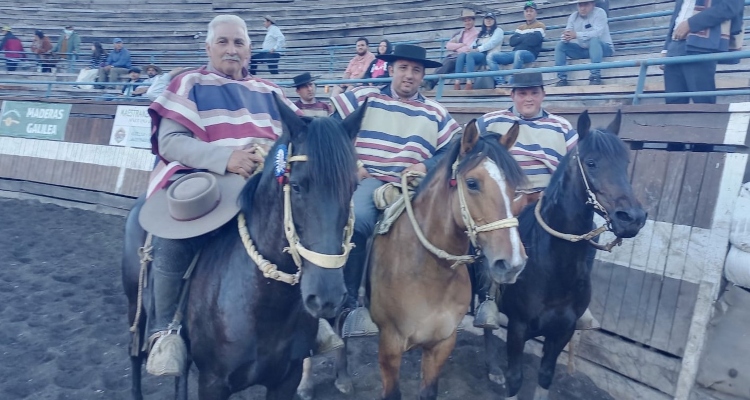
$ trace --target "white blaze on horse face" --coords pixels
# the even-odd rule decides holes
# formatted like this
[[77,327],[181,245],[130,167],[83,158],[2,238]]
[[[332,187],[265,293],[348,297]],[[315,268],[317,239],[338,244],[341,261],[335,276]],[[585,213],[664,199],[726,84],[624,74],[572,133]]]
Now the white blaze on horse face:
[[[506,218],[512,218],[513,216],[511,209],[511,202],[507,192],[507,183],[503,173],[493,161],[486,158],[483,164],[490,177],[496,181],[500,189],[500,192],[503,197],[503,201],[505,206]],[[521,255],[521,240],[517,228],[509,228],[512,252],[512,257],[509,261],[510,265],[517,266],[524,263],[523,257]]]

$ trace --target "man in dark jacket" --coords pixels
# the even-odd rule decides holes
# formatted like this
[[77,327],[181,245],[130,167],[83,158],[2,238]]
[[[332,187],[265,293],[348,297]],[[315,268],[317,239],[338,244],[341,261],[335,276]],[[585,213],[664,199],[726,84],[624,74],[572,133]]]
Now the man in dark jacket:
[[[514,51],[491,54],[487,55],[487,61],[490,70],[495,71],[500,69],[499,65],[506,65],[513,64],[513,69],[521,69],[526,64],[535,61],[541,49],[545,34],[545,25],[537,20],[537,5],[532,1],[527,1],[524,5],[524,17],[527,22],[519,26],[509,40],[509,43]],[[496,87],[505,83],[503,77],[499,76],[494,78]]]
[[[720,52],[724,52],[742,44],[730,43],[743,29],[744,0],[699,0],[691,1],[677,0],[662,54],[668,57]],[[691,63],[664,65],[664,74],[665,92],[670,93],[684,92],[711,91],[716,89],[715,81],[716,61],[704,61]],[[692,96],[693,102],[715,104],[716,96]],[[690,97],[666,98],[666,104],[688,104]]]

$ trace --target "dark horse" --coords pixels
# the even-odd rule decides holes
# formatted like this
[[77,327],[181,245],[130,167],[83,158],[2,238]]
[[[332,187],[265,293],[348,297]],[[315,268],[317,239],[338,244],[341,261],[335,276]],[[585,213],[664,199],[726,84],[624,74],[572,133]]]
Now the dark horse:
[[[528,256],[526,267],[516,282],[503,288],[500,309],[508,318],[507,346],[508,356],[508,368],[505,374],[509,398],[515,398],[523,384],[522,359],[525,342],[533,337],[544,336],[543,355],[538,375],[538,387],[535,394],[537,400],[545,399],[554,375],[557,358],[574,333],[576,321],[588,307],[591,296],[590,274],[594,249],[587,240],[572,242],[552,235],[540,225],[535,215],[536,202],[523,209],[519,217],[521,238]],[[618,238],[633,238],[644,225],[647,215],[633,194],[627,171],[629,155],[623,143],[618,137],[621,117],[619,112],[606,131],[592,129],[588,114],[585,110],[579,117],[577,127],[580,142],[560,163],[541,199],[540,217],[555,232],[577,235],[583,235],[592,231],[595,208],[588,200],[592,197],[604,209],[600,213],[611,221],[611,229]],[[501,371],[494,341],[489,330],[484,331],[491,380],[500,378]]]
[[[199,399],[221,400],[252,385],[264,385],[267,389],[266,399],[293,400],[302,372],[302,360],[309,355],[314,344],[319,318],[332,318],[345,299],[346,289],[341,268],[323,268],[303,258],[299,286],[266,278],[249,256],[238,232],[237,218],[217,230],[203,249],[195,269],[187,301],[182,332],[199,373]],[[284,195],[282,185],[275,175],[274,157],[278,148],[291,145],[293,156],[306,156],[308,161],[292,163],[288,179],[293,224],[302,246],[319,254],[340,256],[350,213],[350,201],[357,184],[356,169],[356,154],[353,143],[366,107],[362,107],[342,122],[329,118],[300,118],[281,102],[277,102],[286,129],[268,156],[263,171],[250,179],[240,195],[241,212],[247,217],[247,230],[259,253],[282,271],[294,275],[298,270],[292,257],[283,250],[290,245],[285,236],[283,220]],[[137,249],[144,243],[145,233],[137,223],[139,207],[134,209],[127,218],[123,268],[123,283],[130,303],[129,316],[131,324],[135,318],[139,268]],[[141,366],[145,353],[132,357],[132,394],[134,399],[142,399],[140,383]],[[182,377],[176,378],[177,397],[187,399],[187,365]],[[143,339],[146,318],[142,312],[139,336]]]

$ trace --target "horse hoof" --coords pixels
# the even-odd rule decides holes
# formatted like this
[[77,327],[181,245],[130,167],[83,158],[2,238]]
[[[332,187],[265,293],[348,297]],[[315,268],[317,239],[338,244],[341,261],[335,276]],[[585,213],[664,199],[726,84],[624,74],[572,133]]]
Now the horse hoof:
[[548,400],[549,398],[549,391],[538,386],[537,387],[534,394],[534,400]]
[[503,374],[493,374],[489,373],[488,376],[490,381],[501,386],[504,386],[506,382],[505,378]]
[[354,391],[353,384],[351,378],[346,377],[348,378],[337,378],[335,382],[335,385],[338,390],[343,394],[350,394]]
[[302,400],[313,400],[314,398],[314,392],[313,388],[307,388],[301,389],[303,388],[298,388],[297,393],[298,397]]

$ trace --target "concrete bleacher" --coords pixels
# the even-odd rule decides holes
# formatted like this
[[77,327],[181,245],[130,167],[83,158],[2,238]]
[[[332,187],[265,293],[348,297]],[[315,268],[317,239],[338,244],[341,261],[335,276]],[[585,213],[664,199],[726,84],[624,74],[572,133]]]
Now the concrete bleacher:
[[[63,25],[73,24],[83,40],[83,50],[78,63],[87,63],[90,43],[96,40],[111,48],[111,37],[122,37],[137,66],[154,61],[166,70],[176,66],[197,65],[205,62],[204,44],[206,23],[218,13],[234,13],[246,19],[253,44],[259,48],[265,33],[262,23],[264,14],[272,14],[287,38],[287,50],[280,63],[281,74],[274,76],[268,74],[265,66],[260,67],[259,76],[281,82],[289,82],[292,76],[307,70],[327,78],[338,78],[353,52],[355,38],[366,36],[374,43],[384,37],[394,42],[417,41],[429,49],[431,58],[439,58],[443,40],[459,29],[461,24],[457,16],[466,3],[462,1],[404,0],[374,4],[360,0],[352,1],[297,0],[275,1],[187,0],[132,0],[125,9],[118,0],[42,0],[21,5],[5,1],[0,6],[1,22],[12,24],[14,33],[29,47],[35,29],[43,29],[55,43]],[[666,0],[631,0],[610,3],[611,29],[617,53],[606,61],[643,59],[658,57],[670,17],[665,15],[634,19],[630,16],[672,11],[674,2]],[[632,93],[638,73],[638,67],[603,70],[604,88],[591,88],[587,85],[588,71],[569,72],[571,87],[554,89],[562,94],[591,93]],[[538,18],[549,27],[543,50],[536,66],[550,66],[554,64],[552,51],[570,13],[576,9],[575,1],[539,1]],[[522,1],[473,1],[472,6],[483,12],[493,11],[498,14],[498,23],[507,33],[523,22]],[[750,60],[744,60],[738,65],[720,65],[717,79],[723,87],[743,87],[731,81],[747,82]],[[443,93],[453,100],[503,96],[505,89],[455,92],[447,90]],[[657,67],[649,67],[647,83],[653,88],[661,84],[662,71]],[[75,73],[56,73],[32,78],[65,81],[75,80]],[[13,79],[27,76],[25,72],[0,74],[0,79]],[[556,74],[547,72],[545,79],[553,81]],[[6,92],[0,84],[0,94]],[[60,84],[55,89],[65,91]]]

